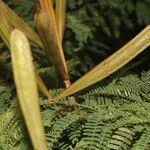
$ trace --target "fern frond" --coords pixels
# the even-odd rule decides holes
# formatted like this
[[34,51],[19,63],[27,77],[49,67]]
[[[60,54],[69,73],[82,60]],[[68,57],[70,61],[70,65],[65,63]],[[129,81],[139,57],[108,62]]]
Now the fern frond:
[[139,140],[136,141],[135,144],[134,143],[131,149],[132,150],[145,150],[150,149],[150,143],[149,138],[150,140],[150,133],[149,135],[150,131],[150,127],[148,125],[142,132],[140,136]]
[[141,85],[141,89],[142,93],[141,91],[142,95],[142,98],[148,101],[149,103],[150,101],[150,70],[146,72],[143,72],[141,75],[141,79],[143,84]]
[[126,128],[121,127],[123,128],[118,128],[117,132],[116,130],[115,133],[113,135],[111,140],[109,140],[109,143],[107,147],[113,150],[120,150],[129,149],[130,145],[131,146],[133,138],[134,138],[134,134],[130,129]]
[[[89,92],[82,96],[79,96],[85,99],[85,103],[88,105],[92,105],[91,103],[97,103],[97,107],[101,105],[104,105],[110,103],[125,103],[132,102],[141,101],[141,96],[139,96],[143,93],[143,95],[144,95],[143,91],[141,89],[143,85],[144,87],[148,84],[147,83],[142,81],[137,75],[133,75],[133,74],[125,77],[113,79],[113,81],[106,86],[99,87]],[[135,85],[136,83],[136,87]],[[94,98],[94,102],[93,101]]]
[[73,123],[77,122],[82,118],[82,114],[77,111],[75,112],[69,113],[68,115],[56,121],[56,122],[53,126],[52,130],[51,131],[47,133],[47,139],[49,147],[49,149],[52,149],[53,147],[57,147],[57,145],[53,145],[57,142],[58,142],[59,138],[63,137],[62,136],[62,133],[66,130],[68,130]]
[[90,115],[88,119],[83,128],[83,136],[80,142],[78,143],[77,144],[75,149],[79,150],[83,150],[84,148],[84,150],[88,149],[88,147],[92,150],[97,150],[103,148],[101,147],[106,147],[106,144],[109,138],[110,138],[111,132],[111,126],[108,124],[104,124],[103,121],[103,116],[98,113],[92,113],[94,114]]
[[18,106],[14,105],[16,106],[11,106],[6,112],[1,115],[0,116],[0,125],[1,123],[0,132],[1,136],[0,137],[0,144],[2,149],[7,149],[16,150],[14,149],[22,150],[22,148],[25,149],[30,149],[31,147],[30,143],[27,139],[29,138],[27,132],[22,116],[20,110],[19,111]]

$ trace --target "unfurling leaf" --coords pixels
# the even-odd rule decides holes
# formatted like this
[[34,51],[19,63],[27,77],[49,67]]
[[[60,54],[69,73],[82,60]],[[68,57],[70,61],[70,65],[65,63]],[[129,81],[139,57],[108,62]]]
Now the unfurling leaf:
[[65,83],[65,81],[69,81],[69,77],[67,67],[66,62],[63,51],[60,39],[58,32],[56,21],[56,18],[54,13],[53,4],[51,0],[40,0],[39,2],[39,6],[37,7],[37,11],[35,17],[35,19],[37,31],[39,34],[43,43],[45,49],[51,62],[59,73],[63,79]]
[[25,119],[25,120],[33,146],[35,150],[47,150],[47,148],[44,130],[42,123],[40,111],[39,100],[35,76],[31,53],[28,40],[27,39],[23,33],[17,29],[13,30],[10,37],[10,41],[11,53],[13,70],[15,83],[16,84],[17,92],[22,112]]
[[58,99],[71,95],[88,87],[101,80],[105,78],[119,69],[126,64],[135,57],[139,54],[146,48],[150,45],[150,25],[149,25],[140,33],[134,38],[121,48],[116,52],[99,64],[93,69],[86,74],[74,83],[67,89],[55,98]]

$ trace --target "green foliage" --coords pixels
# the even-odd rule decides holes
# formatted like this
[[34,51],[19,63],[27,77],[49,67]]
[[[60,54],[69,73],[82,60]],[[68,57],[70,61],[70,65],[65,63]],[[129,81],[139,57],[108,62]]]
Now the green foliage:
[[6,85],[2,85],[1,87],[0,85],[0,107],[1,105],[0,114],[1,114],[7,110],[7,109],[11,104],[11,100],[10,99],[12,98],[11,95],[12,97],[11,90],[10,88],[5,86]]
[[[66,98],[61,101],[52,101],[44,99],[41,99],[42,116],[43,118],[49,149],[57,149],[68,150],[75,149],[80,150],[94,149],[92,150],[101,149],[111,149],[115,150],[120,149],[120,150],[127,149],[141,149],[145,150],[150,148],[149,140],[150,108],[149,102],[150,100],[150,71],[142,73],[139,77],[135,75],[130,75],[123,77],[114,79],[112,82],[107,85],[103,86],[98,85],[99,87],[82,95],[82,94],[76,96],[75,98],[78,103],[74,102],[71,102],[71,98]],[[13,103],[10,107],[8,107],[6,112],[3,112],[0,117],[0,123],[1,125],[0,130],[1,136],[0,140],[1,146],[5,150],[7,146],[9,149],[28,150],[27,146],[31,147],[30,146],[26,129],[22,120],[22,116],[18,109],[18,105],[15,99]],[[52,90],[54,95],[60,93],[62,89],[57,90]]]
[[39,1],[35,0],[25,0],[27,1],[23,0],[13,0],[9,1],[11,0],[6,0],[7,5],[11,8],[16,12],[18,13],[20,17],[24,17],[22,18],[30,24],[28,25],[33,25],[33,15],[35,11],[35,4]]
[[[82,93],[78,93],[75,97],[76,102],[73,101],[71,96],[60,101],[53,101],[45,99],[41,96],[41,112],[46,133],[49,149],[58,150],[105,150],[145,150],[150,149],[150,116],[150,71],[145,70],[150,67],[145,61],[148,56],[148,52],[136,59],[136,63],[129,64],[120,71],[106,80],[90,88]],[[128,1],[118,0],[68,0],[66,28],[64,42],[64,48],[68,62],[69,70],[72,81],[76,80],[103,59],[109,55],[117,48],[127,41],[143,27],[150,23],[150,13],[149,8],[150,4],[150,0],[132,0]],[[0,149],[5,150],[27,150],[32,149],[25,124],[17,102],[14,85],[12,81],[11,66],[9,53],[3,43],[0,43],[0,136]],[[32,46],[34,62],[38,71],[53,95],[60,93],[64,89],[56,89],[57,85],[57,77],[53,68],[49,63],[46,54],[34,45]],[[7,4],[29,23],[34,28],[33,18],[35,7],[37,0],[6,0]]]
[[9,149],[13,150],[18,149],[18,150],[25,149],[29,149],[31,146],[29,142],[30,141],[27,141],[28,138],[26,128],[25,130],[25,125],[22,118],[21,113],[21,112],[17,110],[19,109],[16,104],[15,106],[13,103],[14,106],[9,107],[9,109],[4,113],[0,115],[0,124],[1,122],[0,131],[1,136],[0,139],[0,146],[2,150]]

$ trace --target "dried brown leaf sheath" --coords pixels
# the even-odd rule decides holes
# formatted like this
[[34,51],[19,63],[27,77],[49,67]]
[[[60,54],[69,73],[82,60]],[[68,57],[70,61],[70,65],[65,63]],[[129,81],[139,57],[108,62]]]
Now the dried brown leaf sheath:
[[69,77],[66,62],[63,51],[59,36],[57,29],[56,19],[55,16],[52,3],[51,0],[49,1],[45,0],[40,0],[40,4],[37,8],[37,13],[36,11],[35,19],[37,31],[39,34],[43,43],[45,49],[47,53],[50,60],[62,77],[64,81],[67,80],[69,80]]
[[3,15],[4,13],[7,19],[9,24],[16,28],[17,28],[23,32],[27,37],[38,45],[38,46],[43,47],[43,46],[39,37],[36,33],[36,32],[33,31],[32,28],[27,25],[16,13],[12,10],[1,0],[0,1],[0,14],[2,11]]
[[[13,29],[13,27],[18,28],[27,35],[29,39],[33,40],[38,45],[43,47],[42,43],[41,43],[40,39],[36,33],[26,24],[10,9],[7,6],[7,5],[0,0],[0,30],[0,34],[4,42],[10,50],[10,33]],[[52,97],[45,86],[39,75],[38,75],[35,70],[36,75],[37,83],[41,91],[46,97],[51,98],[53,98]]]
[[62,43],[65,27],[65,20],[66,8],[67,0],[56,0],[56,8],[55,12],[57,25],[59,36]]
[[9,25],[8,21],[6,20],[8,19],[6,19],[4,14],[0,14],[0,34],[2,39],[8,48],[10,48],[9,42],[10,42],[9,36],[10,38],[10,33],[12,30],[13,29],[11,25]]

